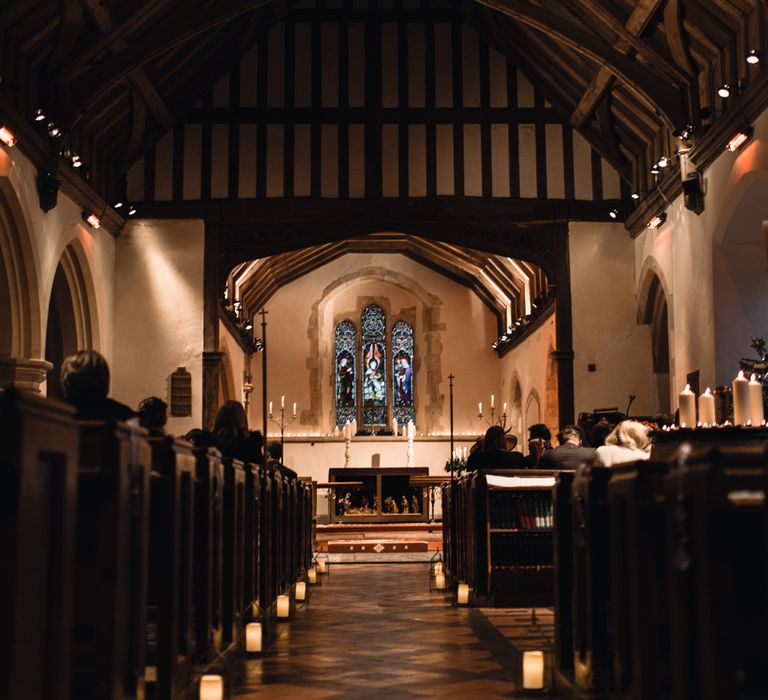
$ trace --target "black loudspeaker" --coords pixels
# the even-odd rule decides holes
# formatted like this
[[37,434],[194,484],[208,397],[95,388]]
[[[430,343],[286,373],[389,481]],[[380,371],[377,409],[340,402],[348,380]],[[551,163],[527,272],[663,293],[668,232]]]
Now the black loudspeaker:
[[40,207],[46,213],[57,206],[57,196],[61,181],[54,177],[50,171],[41,171],[38,176],[37,181],[37,185]]
[[691,171],[688,175],[682,182],[685,207],[698,215],[702,213],[705,207],[704,202],[704,194],[702,186],[701,177],[699,171]]

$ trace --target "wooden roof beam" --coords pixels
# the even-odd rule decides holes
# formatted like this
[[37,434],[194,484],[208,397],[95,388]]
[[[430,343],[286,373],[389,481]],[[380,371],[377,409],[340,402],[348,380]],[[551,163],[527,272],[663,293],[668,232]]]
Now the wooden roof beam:
[[670,127],[675,128],[684,124],[686,117],[683,102],[678,90],[662,81],[646,68],[611,46],[595,35],[583,30],[553,13],[540,7],[534,6],[520,0],[476,0],[476,1],[531,27],[553,38],[568,47],[590,58],[597,63],[607,66],[613,75],[624,82],[636,92],[642,99],[659,112],[661,117]]

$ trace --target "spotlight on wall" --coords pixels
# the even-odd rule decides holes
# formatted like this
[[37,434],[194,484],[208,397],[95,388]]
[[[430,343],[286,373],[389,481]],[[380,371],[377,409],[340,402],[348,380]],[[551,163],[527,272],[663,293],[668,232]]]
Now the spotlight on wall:
[[686,141],[690,139],[694,132],[694,127],[690,124],[686,124],[683,128],[678,131],[673,132],[673,135],[677,138],[682,141]]
[[640,196],[641,195],[637,192],[634,192],[630,195],[632,200],[639,200]]
[[249,331],[253,329],[253,325],[251,321],[249,320],[245,325],[245,330]]
[[609,213],[609,217],[614,220],[618,218],[618,213],[619,215],[618,209],[613,208]]
[[657,175],[660,173],[660,169],[658,165],[659,164],[655,164],[651,167],[650,171],[652,174]]
[[664,155],[659,159],[658,164],[657,162],[658,167],[663,169],[667,167],[668,163],[668,158]]
[[724,99],[730,97],[731,92],[731,88],[729,84],[725,83],[718,88],[717,92],[720,97]]
[[734,152],[740,149],[752,136],[754,131],[751,126],[742,129],[733,136],[726,145],[726,150]]
[[84,221],[89,224],[92,228],[97,229],[101,228],[101,223],[97,216],[93,213],[84,209],[81,214]]
[[113,208],[117,210],[123,207],[123,202],[121,201],[119,201],[114,204]]
[[0,141],[8,147],[13,147],[17,142],[17,140],[13,133],[5,126],[0,124]]
[[76,155],[72,155],[71,162],[72,160],[72,166],[75,168],[79,168],[82,166],[82,162],[79,156],[75,154]]
[[647,228],[652,229],[657,229],[666,221],[667,217],[666,212],[662,212],[659,214],[654,216],[647,224]]
[[61,130],[56,126],[54,122],[49,122],[47,127],[48,133],[51,138],[58,138],[61,134]]
[[751,65],[759,64],[760,60],[760,53],[757,49],[752,49],[747,53],[746,58],[746,62]]
[[45,121],[46,117],[42,108],[38,108],[35,112],[34,120],[37,122]]
[[136,215],[137,211],[134,205],[129,205],[128,214],[130,216]]

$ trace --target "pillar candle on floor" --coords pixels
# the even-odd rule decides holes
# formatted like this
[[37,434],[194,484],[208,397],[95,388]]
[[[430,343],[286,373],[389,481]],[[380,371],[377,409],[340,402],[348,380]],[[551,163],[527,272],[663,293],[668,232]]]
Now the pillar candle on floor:
[[282,595],[278,595],[277,600],[277,617],[281,619],[285,619],[289,617],[290,613],[290,597],[284,594]]
[[527,690],[541,690],[544,686],[544,656],[542,651],[527,651],[523,653],[523,688]]
[[199,696],[199,700],[223,700],[224,696],[224,686],[223,677],[219,675],[208,674],[202,676],[200,680]]
[[297,601],[304,601],[306,597],[306,582],[302,581],[296,582],[295,595]]
[[246,624],[246,652],[251,653],[257,653],[262,651],[262,623],[254,622]]
[[752,374],[749,383],[749,417],[753,426],[760,426],[764,419],[763,393],[762,384],[757,379],[755,374]]
[[685,387],[679,395],[679,423],[680,427],[694,428],[696,425],[696,398],[694,392],[691,391],[689,383]]

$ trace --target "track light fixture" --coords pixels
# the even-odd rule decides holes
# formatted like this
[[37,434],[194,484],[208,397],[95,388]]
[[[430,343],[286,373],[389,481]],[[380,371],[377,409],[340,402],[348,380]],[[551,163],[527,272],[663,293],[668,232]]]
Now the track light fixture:
[[71,162],[72,160],[72,166],[75,168],[80,168],[83,164],[79,156],[75,154],[76,155],[72,155]]
[[668,165],[668,160],[667,158],[664,154],[659,160],[657,164],[659,168],[663,169],[667,167]]
[[4,125],[0,125],[0,141],[8,147],[13,147],[17,142],[17,140],[13,133]]
[[756,49],[752,49],[747,53],[746,58],[746,62],[751,65],[759,64],[760,60],[760,52]]
[[653,175],[657,175],[660,173],[660,169],[657,162],[651,167],[650,171]]
[[717,92],[720,97],[724,99],[730,97],[731,93],[731,87],[728,83],[724,83],[718,88]]
[[92,228],[97,229],[101,228],[101,223],[98,217],[94,213],[87,210],[83,210],[81,214],[84,221],[89,224]]
[[49,122],[47,127],[49,136],[52,138],[58,138],[62,133],[60,129],[56,126],[54,122]]
[[609,217],[614,220],[617,219],[619,214],[618,209],[614,208],[609,213]]
[[666,221],[667,217],[666,212],[662,212],[654,216],[647,224],[647,228],[652,229],[657,229]]
[[729,141],[726,145],[726,150],[733,152],[738,150],[750,139],[754,132],[754,130],[750,125],[738,131]]
[[123,202],[121,201],[119,201],[115,203],[113,207],[115,209],[119,209],[123,207]]
[[38,108],[35,112],[34,120],[37,122],[45,121],[46,117],[42,108]]
[[128,215],[130,216],[134,216],[137,212],[136,208],[132,205],[129,205]]
[[638,192],[634,192],[630,195],[631,197],[631,199],[635,200],[635,201],[640,199],[640,195]]

